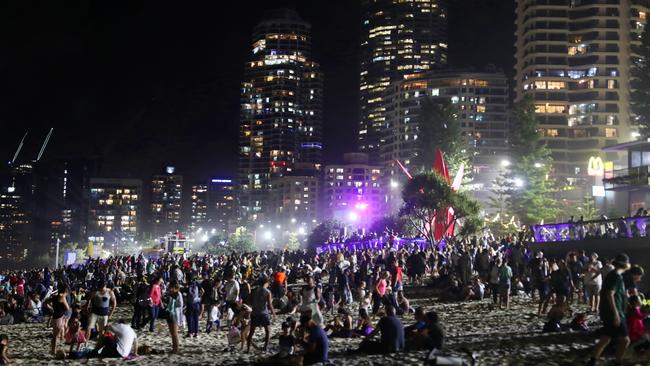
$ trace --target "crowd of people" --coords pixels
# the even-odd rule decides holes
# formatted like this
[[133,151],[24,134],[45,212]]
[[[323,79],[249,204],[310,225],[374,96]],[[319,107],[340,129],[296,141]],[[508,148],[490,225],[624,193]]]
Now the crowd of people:
[[[649,350],[637,284],[643,275],[642,267],[631,266],[626,255],[604,260],[595,253],[570,252],[563,258],[545,258],[544,253],[532,251],[515,236],[497,240],[479,239],[451,242],[436,248],[412,246],[391,247],[391,233],[383,248],[359,250],[333,250],[317,254],[310,251],[264,251],[226,256],[166,254],[155,258],[138,255],[86,260],[83,264],[52,269],[0,273],[0,324],[27,322],[43,323],[52,329],[49,352],[55,356],[72,358],[113,357],[131,358],[160,351],[139,344],[136,330],[162,336],[159,323],[166,323],[173,354],[181,352],[179,338],[183,332],[189,338],[205,336],[213,332],[227,340],[228,351],[243,352],[276,350],[275,355],[266,357],[270,364],[318,364],[328,362],[329,338],[363,338],[358,348],[347,351],[371,354],[444,349],[444,332],[437,313],[424,307],[412,307],[403,286],[427,286],[430,295],[444,301],[492,301],[495,309],[510,310],[513,295],[534,300],[539,315],[548,319],[543,331],[558,331],[568,327],[578,330],[589,330],[584,314],[576,314],[570,324],[562,325],[573,304],[584,303],[591,312],[599,312],[604,324],[603,336],[593,355],[595,361],[610,340],[615,339],[624,352],[628,342],[623,339],[628,333],[637,350]],[[0,354],[4,363],[9,363],[9,340],[3,335],[0,339]],[[116,319],[116,308],[125,304],[132,307],[131,319]],[[271,345],[271,325],[280,320],[281,324],[277,345]],[[405,314],[414,316],[413,324],[405,325]],[[263,334],[263,343],[255,342],[258,332]],[[62,344],[70,345],[66,353]]]

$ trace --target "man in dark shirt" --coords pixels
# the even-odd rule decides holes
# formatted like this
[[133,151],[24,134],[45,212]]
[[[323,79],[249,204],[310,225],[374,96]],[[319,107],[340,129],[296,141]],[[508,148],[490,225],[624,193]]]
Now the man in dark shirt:
[[381,318],[373,332],[367,337],[371,338],[379,332],[381,333],[381,342],[365,341],[360,345],[360,351],[372,354],[402,352],[405,348],[404,326],[401,321],[395,315],[395,308],[391,305],[386,305],[386,316]]
[[300,318],[300,324],[304,327],[307,334],[306,338],[302,343],[304,348],[303,365],[309,365],[328,361],[328,339],[324,330],[313,321],[311,310],[303,312]]
[[595,365],[600,356],[604,350],[613,339],[617,340],[618,344],[616,351],[616,361],[620,364],[626,349],[629,344],[628,330],[626,326],[625,311],[626,302],[627,302],[624,283],[622,274],[630,268],[629,257],[625,254],[619,254],[612,263],[616,269],[607,274],[603,282],[601,293],[601,300],[599,308],[599,314],[603,324],[600,340],[592,352],[592,356],[587,365]]

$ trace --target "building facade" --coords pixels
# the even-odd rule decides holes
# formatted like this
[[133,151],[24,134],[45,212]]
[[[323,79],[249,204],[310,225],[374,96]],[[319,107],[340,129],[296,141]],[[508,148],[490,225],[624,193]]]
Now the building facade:
[[195,233],[200,227],[204,227],[208,221],[208,184],[196,184],[191,187],[192,192],[191,195],[191,213],[189,229],[190,233]]
[[26,247],[23,241],[26,233],[29,227],[29,223],[24,211],[21,207],[22,197],[16,193],[14,187],[9,187],[0,192],[0,251],[1,249],[0,259],[17,260],[21,260],[25,259],[26,253],[25,251]]
[[362,8],[360,74],[360,121],[358,135],[360,151],[368,153],[371,162],[378,162],[386,121],[384,96],[391,83],[402,80],[410,75],[429,71],[447,64],[447,0],[424,0],[414,1],[392,0],[363,0],[361,4]]
[[154,175],[152,179],[151,188],[151,233],[154,238],[164,237],[168,233],[177,231],[181,229],[181,219],[183,176],[175,174],[175,167],[166,167],[165,174]]
[[[417,157],[421,153],[418,138],[421,103],[426,98],[448,101],[454,106],[461,129],[474,156],[473,161],[474,177],[471,187],[464,187],[473,191],[475,198],[483,202],[488,202],[490,188],[499,171],[501,161],[508,159],[508,140],[509,126],[507,110],[509,102],[509,88],[506,76],[501,72],[483,72],[446,71],[426,73],[391,84],[385,97],[386,107],[386,127],[384,141],[381,151],[381,159],[386,169],[385,186],[400,186],[407,178],[395,160],[399,160],[409,171],[416,172],[424,167],[417,166]],[[401,206],[401,196],[399,188],[387,191],[393,211]],[[453,176],[457,172],[450,172]]]
[[319,64],[311,58],[311,25],[301,19],[294,10],[279,10],[270,12],[254,29],[251,58],[245,67],[245,72],[241,93],[241,107],[239,181],[241,188],[240,198],[242,214],[253,220],[272,214],[273,209],[268,206],[269,198],[270,180],[293,170],[296,163],[310,163],[316,170],[320,168],[322,156],[322,77]]
[[370,165],[368,154],[364,153],[346,153],[342,164],[326,165],[324,175],[323,200],[323,219],[336,219],[353,226],[360,227],[367,227],[377,219],[387,214],[385,210],[386,206],[385,193],[382,186],[382,165]]
[[314,222],[318,220],[319,216],[319,205],[320,179],[316,172],[305,170],[297,170],[281,177],[277,177],[271,181],[272,202],[271,206],[275,209],[273,219],[275,223],[282,225],[300,224],[306,226],[312,226]]
[[134,241],[139,234],[139,226],[141,222],[141,207],[142,181],[137,179],[91,178],[90,182],[88,230],[88,240],[96,244],[112,246],[118,246],[126,241]]
[[[634,56],[633,47],[637,44],[647,18],[650,3],[645,0],[517,0],[516,15],[516,100],[520,100],[526,95],[532,95],[539,124],[543,134],[543,140],[550,147],[554,161],[554,172],[558,177],[566,179],[568,183],[583,186],[589,180],[587,176],[587,162],[591,156],[601,156],[603,147],[636,138],[630,124],[630,65]],[[614,152],[606,152],[605,160],[616,160]]]
[[210,180],[208,187],[208,225],[210,229],[215,229],[223,234],[228,235],[234,230],[237,223],[238,215],[237,193],[236,186],[232,179],[224,178],[215,178]]

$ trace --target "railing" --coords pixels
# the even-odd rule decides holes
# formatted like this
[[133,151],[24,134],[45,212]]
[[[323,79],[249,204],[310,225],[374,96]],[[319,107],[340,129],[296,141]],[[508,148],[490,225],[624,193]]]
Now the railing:
[[607,178],[603,179],[603,183],[614,186],[633,185],[650,185],[650,166],[639,166],[630,168],[617,170],[613,171],[611,176]]
[[620,239],[625,238],[650,237],[650,216],[644,216],[642,217],[633,217],[614,219],[588,221],[580,222],[537,225],[531,226],[533,236],[536,242],[559,242],[600,238]]
[[[352,251],[361,250],[367,250],[380,249],[389,244],[389,240],[381,238],[379,239],[353,241],[342,243],[336,243],[324,244],[317,246],[316,250],[317,254],[333,250],[337,251],[342,250],[348,250]],[[429,243],[424,239],[419,239],[415,238],[411,239],[405,238],[396,238],[391,245],[397,249],[404,247],[412,247],[416,246],[421,249],[429,247]]]

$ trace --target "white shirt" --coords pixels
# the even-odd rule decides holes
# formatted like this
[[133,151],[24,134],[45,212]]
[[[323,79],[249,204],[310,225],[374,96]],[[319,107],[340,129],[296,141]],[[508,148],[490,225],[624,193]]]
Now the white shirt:
[[235,280],[234,279],[232,280],[227,282],[225,287],[226,293],[226,301],[231,301],[233,302],[238,300],[238,296],[240,289],[239,283]]
[[111,330],[114,334],[117,341],[117,350],[119,354],[123,357],[127,357],[130,355],[135,339],[136,341],[137,336],[135,332],[129,325],[125,324],[114,324],[111,326]]

